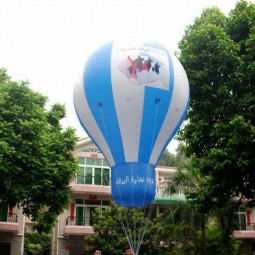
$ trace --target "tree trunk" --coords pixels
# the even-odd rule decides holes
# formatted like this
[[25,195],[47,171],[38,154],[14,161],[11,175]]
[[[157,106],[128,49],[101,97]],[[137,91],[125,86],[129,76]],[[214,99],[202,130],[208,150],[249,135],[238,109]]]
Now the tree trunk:
[[202,231],[201,235],[202,233],[201,240],[201,253],[202,255],[206,255],[206,233],[205,226],[207,218],[207,214],[203,214],[202,216],[202,220],[201,233]]

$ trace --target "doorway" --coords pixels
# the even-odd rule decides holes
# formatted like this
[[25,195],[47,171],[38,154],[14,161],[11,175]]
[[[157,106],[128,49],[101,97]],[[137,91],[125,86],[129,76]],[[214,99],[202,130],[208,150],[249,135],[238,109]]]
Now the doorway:
[[10,254],[11,250],[11,244],[9,243],[0,243],[0,247],[1,255],[10,255],[11,253]]

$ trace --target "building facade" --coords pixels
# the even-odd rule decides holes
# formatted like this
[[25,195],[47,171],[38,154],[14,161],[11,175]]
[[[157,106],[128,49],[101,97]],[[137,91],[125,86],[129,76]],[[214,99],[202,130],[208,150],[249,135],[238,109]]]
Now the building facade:
[[[71,184],[73,192],[72,194],[70,207],[63,214],[59,215],[57,224],[52,233],[52,240],[51,255],[82,255],[85,249],[89,248],[85,242],[85,236],[94,234],[92,225],[93,221],[92,214],[97,207],[106,208],[110,206],[111,196],[110,179],[111,181],[110,168],[102,154],[95,145],[88,137],[79,141],[75,149],[74,154],[78,158],[79,166],[79,171],[75,179]],[[156,181],[157,193],[155,201],[155,213],[158,213],[169,203],[163,193],[166,182],[175,172],[175,168],[162,168],[158,167],[156,170]],[[183,200],[184,196],[180,193],[175,196],[171,197],[171,201]]]
[[0,206],[0,254],[3,255],[23,255],[24,237],[25,222],[25,218],[22,213],[22,210],[17,207],[13,208],[9,208],[8,205],[4,204]]
[[[93,221],[92,215],[97,207],[106,208],[110,206],[111,198],[111,190],[110,186],[111,176],[110,169],[102,154],[95,145],[88,137],[80,140],[75,147],[74,154],[77,157],[79,165],[79,171],[71,184],[70,184],[73,191],[71,197],[71,202],[69,208],[59,215],[57,223],[52,230],[51,237],[51,250],[50,255],[82,255],[89,245],[85,243],[85,236],[94,234],[92,225]],[[24,233],[32,230],[33,223],[22,215],[22,209],[17,207],[9,209],[7,205],[0,206],[0,255],[23,255],[24,249]],[[255,255],[255,209],[251,207],[248,203],[243,203],[237,212],[239,220],[239,229],[234,232],[234,236],[238,239],[242,241],[239,254],[248,254]],[[167,196],[163,192],[167,182],[172,178],[176,171],[175,167],[156,167],[156,197],[154,201],[154,214],[158,214],[172,203],[183,201],[184,197],[181,191],[175,195]]]
[[239,254],[248,254],[255,255],[255,208],[251,207],[250,206],[248,202],[243,202],[241,206],[239,208],[237,212],[239,225],[238,228],[233,234],[234,237],[242,242],[239,249]]
[[[73,190],[72,197],[72,201],[68,210],[58,217],[58,225],[53,229],[52,236],[52,246],[51,255],[81,255],[86,248],[85,235],[93,235],[92,219],[91,216],[94,210],[98,207],[106,208],[110,205],[111,197],[110,178],[110,169],[102,154],[95,145],[88,137],[79,141],[75,149],[74,154],[78,158],[79,166],[79,172],[74,181],[70,184]],[[255,210],[244,203],[239,209],[237,213],[239,218],[239,229],[234,232],[234,236],[238,239],[243,241],[240,247],[240,254],[250,254],[255,255]],[[176,170],[174,167],[156,167],[156,197],[154,201],[155,205],[155,214],[160,213],[165,207],[169,207],[169,204],[185,200],[181,190],[177,195],[166,196],[163,191],[166,186],[166,182],[175,174]]]

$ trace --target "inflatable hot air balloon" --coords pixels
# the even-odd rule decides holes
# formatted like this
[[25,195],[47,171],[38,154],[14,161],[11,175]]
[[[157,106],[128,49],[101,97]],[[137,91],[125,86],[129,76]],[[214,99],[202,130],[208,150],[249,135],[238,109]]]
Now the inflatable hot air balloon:
[[81,124],[90,137],[103,153],[111,168],[111,190],[113,199],[118,205],[126,207],[140,207],[149,204],[154,200],[156,183],[155,176],[155,167],[162,153],[179,128],[185,117],[187,111],[189,99],[189,86],[186,74],[178,59],[174,56],[162,45],[153,43],[124,44],[116,41],[103,46],[93,53],[86,63],[82,78],[74,88],[74,101],[75,109]]

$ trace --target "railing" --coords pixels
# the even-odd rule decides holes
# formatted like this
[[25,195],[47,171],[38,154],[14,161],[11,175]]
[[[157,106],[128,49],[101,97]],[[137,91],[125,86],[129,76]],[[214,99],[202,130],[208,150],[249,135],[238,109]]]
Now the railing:
[[255,223],[249,223],[251,224],[246,224],[246,230],[254,230],[255,232]]
[[[168,194],[166,192],[166,187],[159,186],[157,187],[156,188],[156,196],[171,196]],[[179,193],[171,194],[171,195],[180,196],[184,196],[184,195],[180,189],[178,192]]]
[[91,217],[74,217],[71,216],[67,217],[66,221],[66,225],[69,226],[91,226],[93,223],[93,218]]
[[106,186],[110,186],[110,178],[108,177],[102,177],[94,176],[90,175],[90,176],[77,175],[75,181],[76,184],[82,184],[95,185]]
[[237,230],[242,231],[255,231],[255,223],[246,223],[248,224],[243,224],[239,225],[239,229]]
[[0,220],[2,222],[8,222],[17,223],[17,214],[11,213],[7,213],[6,217],[1,217]]

